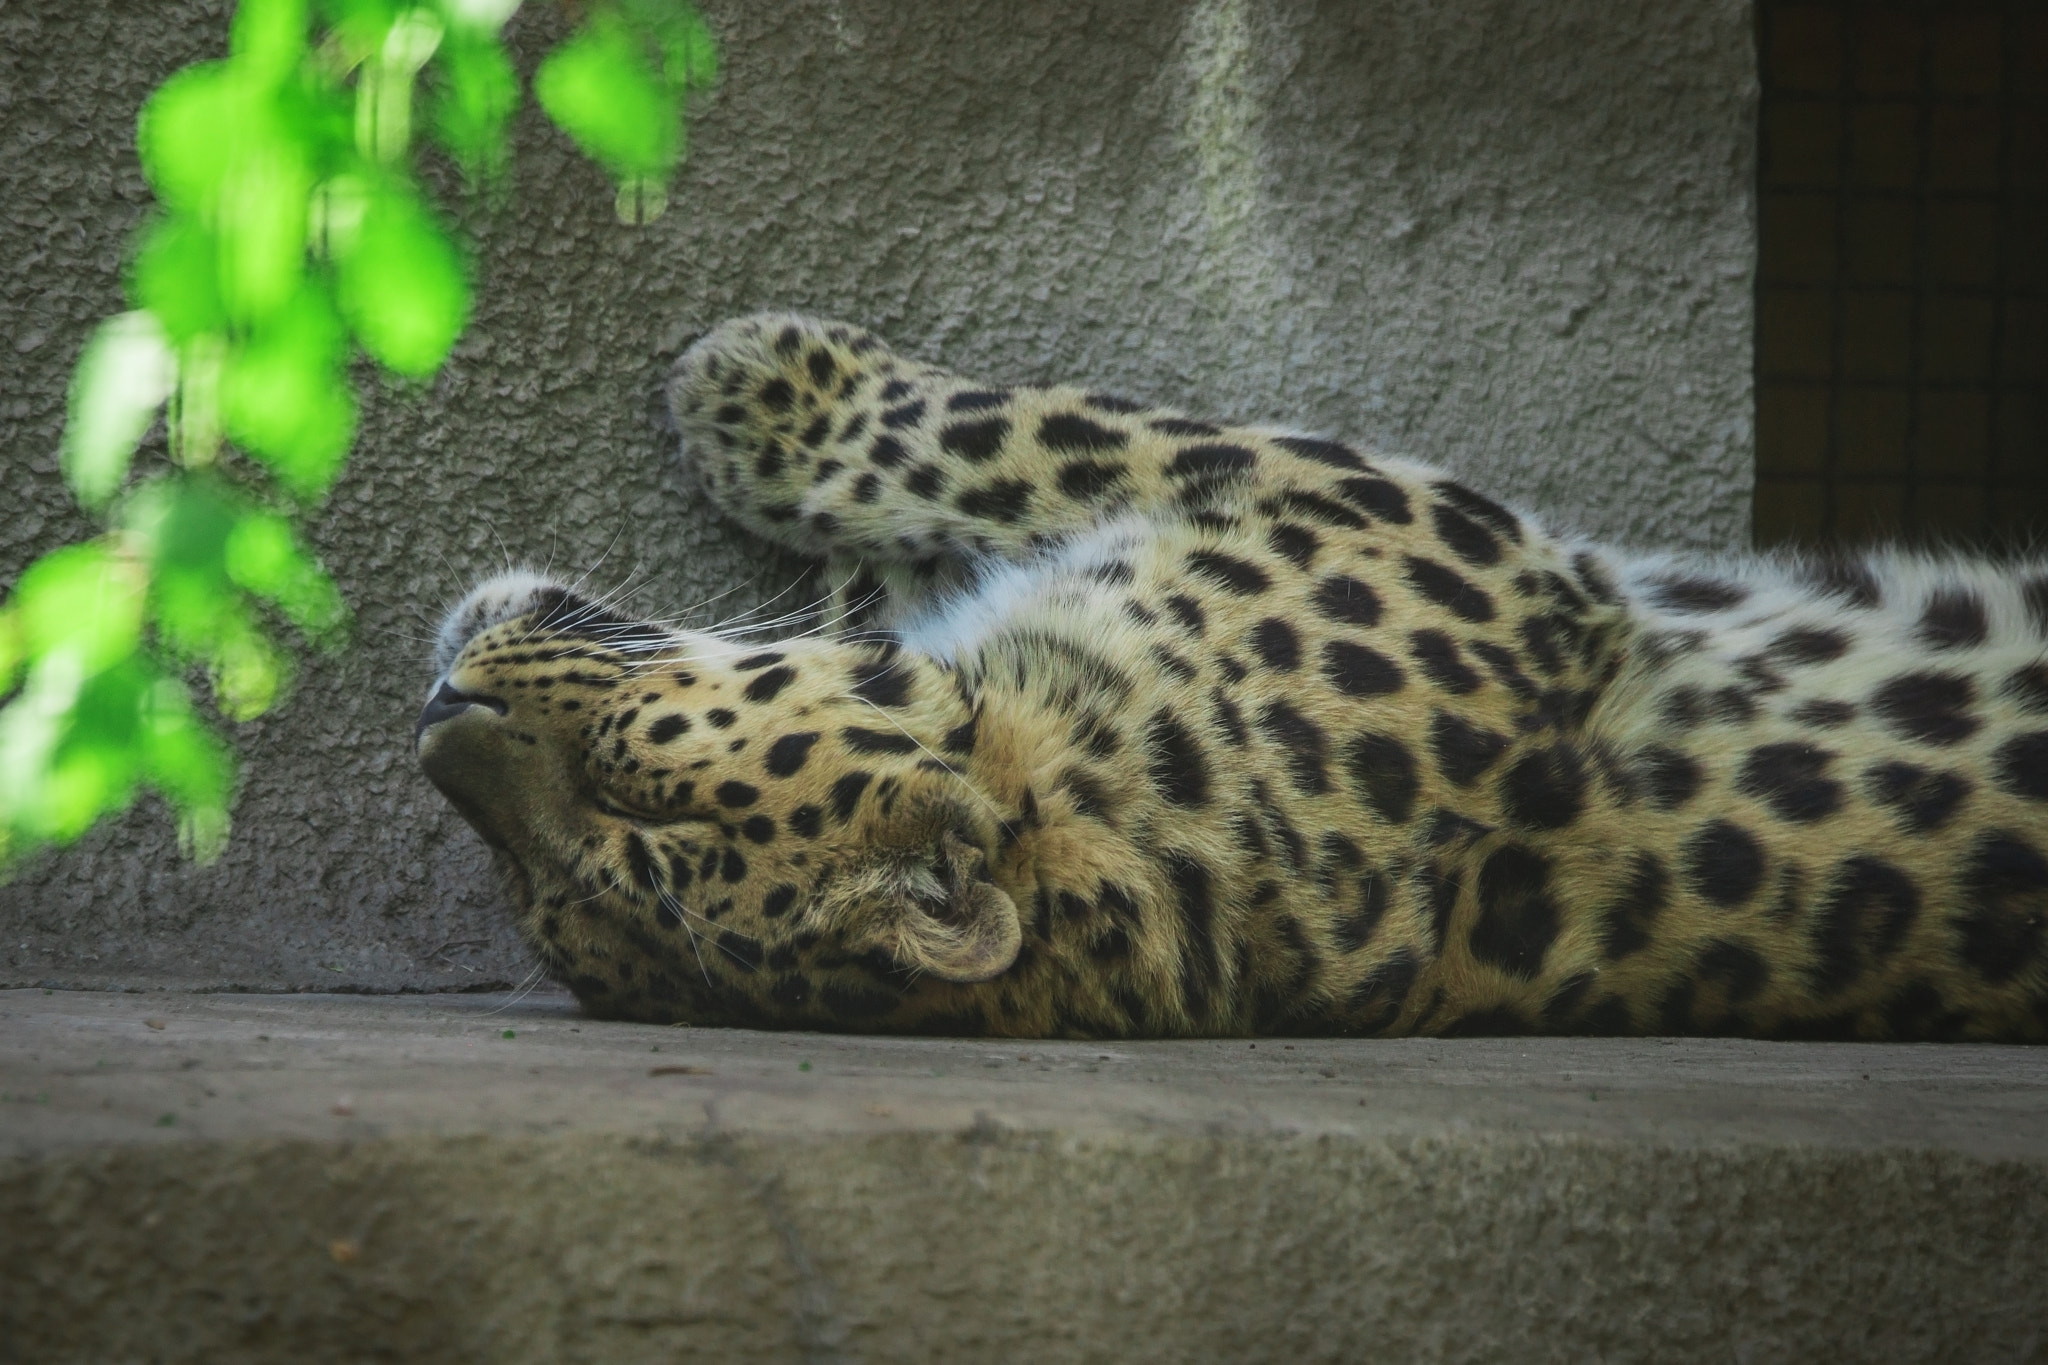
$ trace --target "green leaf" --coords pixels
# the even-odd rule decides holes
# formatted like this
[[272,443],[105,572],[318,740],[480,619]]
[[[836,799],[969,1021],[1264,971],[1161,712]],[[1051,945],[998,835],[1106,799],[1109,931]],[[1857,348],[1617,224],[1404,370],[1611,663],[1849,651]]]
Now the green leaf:
[[215,233],[219,247],[218,288],[229,315],[243,320],[259,318],[291,296],[304,266],[308,196],[314,183],[309,144],[316,132],[299,92],[281,92],[238,65],[214,63],[191,67],[172,77],[144,107],[138,125],[138,144],[146,174],[162,199],[173,208],[197,217]]
[[386,67],[403,72],[409,76],[423,68],[438,48],[445,34],[445,27],[437,15],[426,9],[415,7],[404,11],[394,20],[380,48],[379,59]]
[[308,20],[305,0],[240,0],[231,25],[231,50],[238,65],[260,79],[277,83],[293,72],[305,52]]
[[223,561],[225,545],[241,510],[237,503],[224,496],[215,481],[207,476],[171,475],[140,487],[122,511],[120,522],[136,552],[147,558],[150,572],[150,607],[161,641],[175,656],[203,656],[218,635],[232,627],[226,620],[240,609],[239,596],[228,582]]
[[137,651],[90,675],[80,674],[72,657],[52,656],[39,662],[22,691],[0,711],[0,848],[0,867],[35,844],[73,840],[98,820],[129,805],[140,781],[159,788],[179,811],[182,843],[201,859],[217,853],[226,834],[235,776],[232,755],[195,715],[186,688],[146,653]]
[[30,565],[20,579],[11,602],[22,653],[33,661],[61,654],[74,662],[81,675],[98,671],[132,654],[140,643],[147,578],[144,567],[101,540],[59,549]]
[[29,813],[29,831],[40,839],[70,843],[105,815],[126,807],[133,799],[137,765],[126,746],[116,743],[76,741],[60,745],[47,770],[40,777],[37,808]]
[[684,91],[709,89],[718,79],[719,61],[716,39],[695,6],[675,0],[627,0],[626,12],[630,20],[653,35],[662,53],[662,76],[674,88]]
[[99,507],[122,485],[136,446],[172,390],[178,369],[161,325],[152,312],[142,311],[120,314],[102,323],[84,350],[71,384],[68,418],[60,454],[61,467],[77,498],[88,507]]
[[[138,151],[164,211],[139,234],[127,284],[139,310],[107,321],[80,358],[62,455],[65,474],[83,503],[102,507],[123,487],[138,442],[167,396],[175,396],[172,453],[188,470],[151,481],[126,498],[114,534],[31,564],[0,613],[0,863],[35,843],[71,839],[151,784],[177,808],[186,849],[209,858],[225,840],[235,779],[233,753],[198,715],[177,669],[192,661],[209,669],[220,711],[237,719],[263,713],[290,687],[294,661],[266,632],[266,603],[324,646],[343,640],[349,617],[339,592],[289,519],[197,469],[212,461],[222,429],[301,500],[323,495],[341,469],[356,423],[348,334],[390,370],[423,377],[443,363],[466,324],[472,299],[464,258],[405,176],[415,73],[431,61],[434,134],[473,179],[502,178],[520,85],[497,35],[520,0],[238,0],[227,61],[194,65],[168,79],[138,115]],[[687,0],[597,0],[588,21],[543,64],[535,87],[549,115],[618,180],[636,222],[661,211],[667,178],[684,153],[684,100],[718,78],[717,44]],[[326,29],[317,51],[307,45],[315,12]]]
[[224,563],[228,576],[243,589],[274,603],[294,624],[315,640],[338,642],[349,615],[336,585],[302,545],[284,517],[263,513],[249,513],[239,518],[224,547]]
[[345,242],[333,244],[338,299],[343,313],[366,350],[390,369],[407,376],[425,376],[437,369],[466,325],[471,298],[463,264],[450,238],[411,193],[389,183],[371,186],[360,220]]
[[132,543],[147,557],[151,573],[149,607],[162,648],[173,657],[203,662],[209,670],[218,707],[232,719],[248,719],[269,709],[288,690],[294,670],[292,659],[267,636],[248,594],[271,601],[319,643],[338,644],[348,618],[337,589],[295,539],[285,518],[250,507],[242,497],[210,477],[185,475],[162,478],[139,490],[124,510],[123,523]]
[[387,29],[364,51],[355,86],[355,143],[360,155],[380,164],[399,165],[408,157],[411,148],[415,76],[438,48],[446,30],[434,12],[421,8],[409,8],[396,15]]
[[138,491],[123,517],[134,542],[148,555],[152,572],[149,604],[159,642],[170,656],[203,662],[209,669],[217,706],[231,719],[246,720],[267,711],[290,686],[292,661],[270,641],[227,569],[227,545],[246,510],[240,499],[207,477],[187,476],[162,479]]
[[237,603],[234,609],[216,615],[214,638],[210,641],[207,656],[215,703],[227,718],[238,721],[250,720],[268,711],[289,689],[295,670],[291,656],[276,647],[247,610]]
[[275,116],[277,111],[267,106],[253,109],[222,182],[214,214],[222,250],[220,282],[229,313],[243,322],[259,322],[293,297],[306,266],[308,200],[315,181],[299,143]]
[[316,0],[317,13],[330,27],[339,28],[353,25],[385,29],[404,5],[401,0]]
[[536,97],[550,118],[618,180],[666,176],[682,156],[681,98],[652,66],[629,25],[614,11],[598,10],[578,33],[545,59],[533,80]]
[[65,733],[84,678],[75,658],[55,657],[33,665],[21,690],[0,711],[0,866],[13,858],[22,846],[47,839],[42,827],[44,799],[51,763]]
[[0,832],[0,853],[9,853],[15,844],[72,839],[107,812],[124,807],[132,796],[136,765],[132,752],[137,666],[133,657],[90,676],[79,671],[76,658],[56,654],[36,662],[23,689],[0,713]]
[[132,799],[140,765],[136,742],[141,704],[155,678],[144,659],[128,659],[87,679],[79,691],[42,776],[38,809],[33,812],[31,828],[41,837],[64,842],[74,839],[105,813],[125,807]]
[[244,87],[225,62],[193,64],[170,77],[146,102],[138,118],[138,150],[145,174],[157,195],[171,207],[196,214],[208,211],[225,176],[248,101]]
[[19,612],[11,606],[0,607],[0,699],[7,697],[14,689],[26,659],[27,649]]
[[228,808],[233,796],[235,769],[231,752],[195,715],[185,687],[174,678],[159,678],[144,700],[141,736],[141,774],[179,810],[181,843],[188,854],[204,862],[217,855],[229,830]]
[[324,494],[343,465],[354,431],[357,411],[346,371],[347,333],[324,288],[308,280],[295,296],[227,357],[221,387],[223,421],[230,437],[277,473],[282,483],[297,497],[308,500]]
[[194,216],[180,213],[159,218],[145,229],[129,274],[129,297],[157,318],[172,344],[182,346],[201,334],[223,332],[229,323],[218,285],[219,242]]
[[520,0],[439,0],[439,7],[451,26],[471,31],[485,37],[494,37],[520,5]]
[[172,474],[154,479],[138,488],[122,509],[117,523],[129,534],[129,545],[145,557],[154,573],[197,570],[219,565],[226,540],[243,509],[242,500],[223,489],[218,480],[208,475]]
[[493,38],[456,28],[442,47],[435,66],[441,80],[432,106],[435,134],[473,183],[494,181],[502,177],[508,156],[507,129],[520,97],[518,80],[506,53]]
[[124,715],[120,702],[126,682],[136,673],[146,582],[144,566],[101,541],[61,549],[31,565],[19,582],[12,602],[9,652],[27,663],[25,682],[0,711],[0,862],[12,857],[19,848],[75,835],[131,798],[134,770],[127,753],[133,730],[132,709]]
[[354,60],[359,60],[376,49],[402,9],[410,7],[395,0],[318,0],[319,9],[338,40]]

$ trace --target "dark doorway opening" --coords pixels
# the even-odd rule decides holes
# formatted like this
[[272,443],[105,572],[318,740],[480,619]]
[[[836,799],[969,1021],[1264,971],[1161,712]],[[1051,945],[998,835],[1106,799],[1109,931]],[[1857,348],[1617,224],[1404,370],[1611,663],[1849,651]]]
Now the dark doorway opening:
[[1762,87],[1757,351],[1758,461],[1754,529],[1758,545],[1861,543],[1884,540],[2014,547],[2048,540],[2048,412],[2044,412],[2044,341],[2048,341],[2048,3],[2038,0],[1925,3],[1760,0],[1758,20]]

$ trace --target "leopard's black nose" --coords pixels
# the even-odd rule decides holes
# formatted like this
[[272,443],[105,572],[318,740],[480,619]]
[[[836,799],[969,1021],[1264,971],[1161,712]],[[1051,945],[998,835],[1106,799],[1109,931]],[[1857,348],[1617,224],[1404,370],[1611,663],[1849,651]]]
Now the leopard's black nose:
[[450,719],[473,706],[484,706],[502,717],[509,709],[501,699],[485,695],[465,693],[457,690],[449,683],[443,680],[418,717],[415,729],[415,742],[430,727]]

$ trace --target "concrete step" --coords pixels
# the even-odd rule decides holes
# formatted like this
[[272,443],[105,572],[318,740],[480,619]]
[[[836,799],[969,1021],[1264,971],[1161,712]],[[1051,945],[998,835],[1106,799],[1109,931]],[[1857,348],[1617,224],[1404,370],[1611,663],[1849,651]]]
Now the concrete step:
[[2012,1048],[1585,1039],[1070,1043],[879,1039],[636,1026],[584,1020],[565,996],[241,996],[0,991],[0,1360],[71,1361],[1410,1361],[2048,1361],[2048,1052]]

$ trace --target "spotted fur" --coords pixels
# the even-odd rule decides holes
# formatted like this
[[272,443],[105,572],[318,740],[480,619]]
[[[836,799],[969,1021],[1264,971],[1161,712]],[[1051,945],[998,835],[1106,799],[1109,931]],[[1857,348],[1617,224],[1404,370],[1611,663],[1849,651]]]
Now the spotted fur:
[[1077,388],[992,388],[902,358],[858,328],[769,315],[725,323],[684,356],[669,393],[688,459],[724,512],[769,540],[829,559],[840,588],[824,632],[770,644],[635,623],[537,578],[486,583],[453,615],[419,744],[426,771],[504,857],[527,937],[593,1012],[634,1018],[848,1029],[1104,1037],[1265,1033],[1669,1033],[2040,1040],[2048,1025],[2048,566],[1886,554],[1808,561],[1630,556],[1557,536],[1438,471],[1313,437],[1208,422]]

